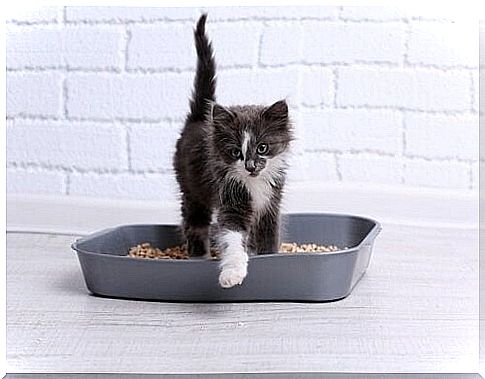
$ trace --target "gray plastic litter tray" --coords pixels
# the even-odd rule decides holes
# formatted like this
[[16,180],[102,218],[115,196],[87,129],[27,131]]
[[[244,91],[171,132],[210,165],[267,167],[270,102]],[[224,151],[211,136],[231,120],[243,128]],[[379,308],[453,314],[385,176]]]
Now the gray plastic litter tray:
[[283,217],[282,241],[289,242],[334,245],[347,249],[334,252],[310,253],[280,253],[252,256],[249,260],[248,274],[242,285],[227,289],[221,288],[218,283],[218,261],[195,258],[184,260],[157,260],[142,258],[133,258],[126,256],[130,247],[146,242],[162,249],[183,243],[176,225],[130,225],[104,230],[73,242],[72,247],[77,253],[88,290],[93,294],[107,297],[165,301],[206,302],[263,301],[328,301],[342,299],[349,295],[366,270],[369,264],[374,241],[381,228],[379,223],[371,219],[354,216],[330,214],[290,214]]

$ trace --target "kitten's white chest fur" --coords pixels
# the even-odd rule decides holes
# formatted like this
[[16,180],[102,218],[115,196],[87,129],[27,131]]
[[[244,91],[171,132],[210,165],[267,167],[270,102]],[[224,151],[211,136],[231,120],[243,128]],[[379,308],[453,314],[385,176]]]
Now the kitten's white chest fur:
[[250,194],[252,200],[252,204],[253,210],[257,213],[262,212],[270,202],[272,194],[272,187],[270,182],[262,174],[257,177],[247,177],[244,183]]
[[282,175],[280,170],[286,165],[286,154],[280,154],[280,155],[268,160],[267,165],[258,176],[254,177],[249,176],[242,162],[238,165],[235,173],[237,177],[244,185],[249,192],[251,197],[253,210],[256,214],[258,216],[265,210],[270,203],[273,193],[273,187],[278,177]]

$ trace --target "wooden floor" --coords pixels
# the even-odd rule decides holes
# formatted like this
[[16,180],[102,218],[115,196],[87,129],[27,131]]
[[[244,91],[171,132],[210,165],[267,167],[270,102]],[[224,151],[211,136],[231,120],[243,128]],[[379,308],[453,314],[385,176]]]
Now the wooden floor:
[[140,374],[38,374],[7,374],[6,379],[254,379],[258,378],[267,379],[484,379],[478,373],[474,374],[467,373],[457,374],[444,374],[440,373],[430,374],[416,373],[418,374],[358,373],[268,373],[246,374],[242,373],[236,374]]
[[8,233],[7,241],[7,372],[111,372],[138,373],[285,371],[390,372],[478,372],[478,239],[476,230],[436,229],[386,225],[377,240],[369,270],[350,296],[338,302],[317,304],[291,303],[179,304],[106,299],[89,295],[85,287],[76,255],[69,248],[74,236]]

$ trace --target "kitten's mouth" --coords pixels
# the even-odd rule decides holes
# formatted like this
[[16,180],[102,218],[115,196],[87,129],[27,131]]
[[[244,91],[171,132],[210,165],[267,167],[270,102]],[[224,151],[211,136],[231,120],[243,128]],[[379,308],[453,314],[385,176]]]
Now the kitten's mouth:
[[248,175],[251,177],[257,177],[259,174],[259,172],[253,172]]

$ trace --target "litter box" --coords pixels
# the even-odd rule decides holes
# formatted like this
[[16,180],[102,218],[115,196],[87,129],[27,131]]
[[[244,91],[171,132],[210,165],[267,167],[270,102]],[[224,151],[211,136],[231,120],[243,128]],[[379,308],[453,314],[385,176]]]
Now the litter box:
[[282,242],[311,243],[326,245],[335,245],[343,249],[334,252],[310,253],[279,253],[249,256],[248,273],[242,284],[229,289],[221,288],[218,283],[218,261],[199,258],[192,258],[184,260],[161,260],[126,257],[130,247],[145,242],[162,249],[183,243],[177,225],[126,225],[103,230],[75,241],[71,246],[77,253],[88,290],[95,295],[107,297],[159,301],[186,302],[286,301],[317,302],[337,300],[347,297],[362,277],[369,265],[375,238],[381,230],[380,224],[372,219],[350,215],[305,213],[284,215],[282,225]]

